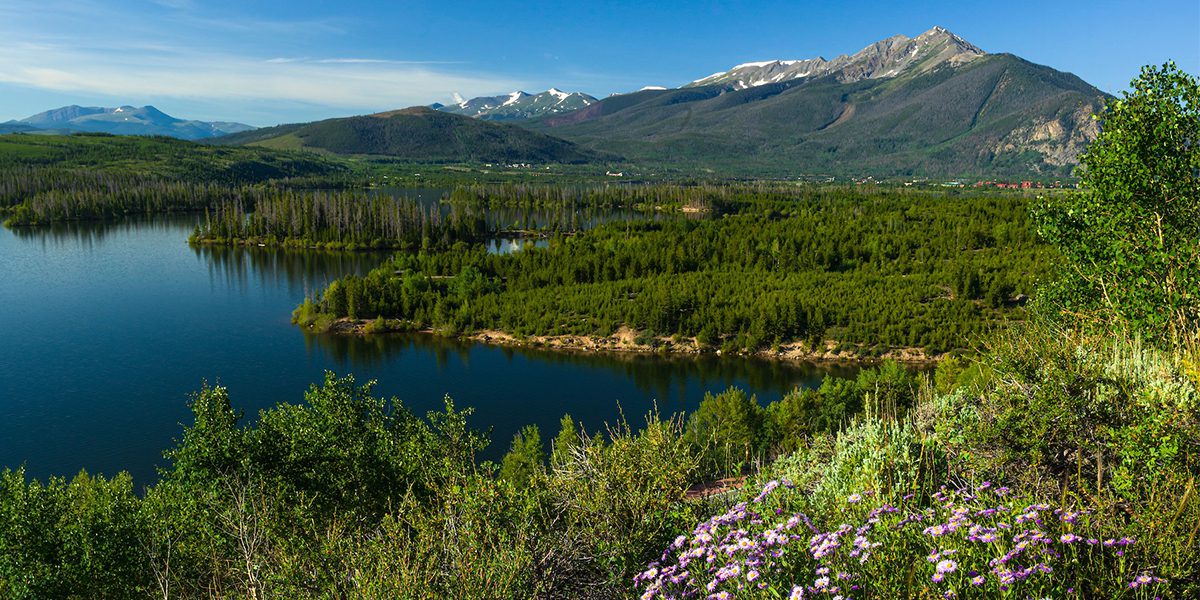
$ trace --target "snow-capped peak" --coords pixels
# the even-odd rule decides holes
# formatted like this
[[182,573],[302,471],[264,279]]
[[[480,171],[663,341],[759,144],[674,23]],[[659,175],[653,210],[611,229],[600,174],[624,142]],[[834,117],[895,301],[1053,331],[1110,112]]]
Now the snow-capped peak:
[[774,64],[782,62],[774,59],[770,61],[766,61],[754,62],[743,63],[735,66],[732,70],[735,70],[747,68],[759,68]]
[[528,95],[521,91],[514,91],[509,94],[507,100],[500,106],[509,106],[516,103],[523,97]]
[[871,45],[852,55],[842,55],[830,60],[819,57],[802,60],[772,60],[741,63],[727,70],[694,81],[684,87],[716,85],[722,84],[736,90],[817,76],[832,75],[844,82],[870,78],[890,78],[915,69],[925,71],[943,64],[958,65],[984,55],[983,51],[942,27],[936,26],[912,39],[902,35],[896,35]]
[[597,101],[594,97],[578,92],[568,93],[554,87],[544,92],[533,94],[518,90],[503,95],[480,97],[466,100],[456,97],[457,105],[434,107],[440,110],[472,117],[493,120],[529,119],[546,114],[557,114],[580,109]]

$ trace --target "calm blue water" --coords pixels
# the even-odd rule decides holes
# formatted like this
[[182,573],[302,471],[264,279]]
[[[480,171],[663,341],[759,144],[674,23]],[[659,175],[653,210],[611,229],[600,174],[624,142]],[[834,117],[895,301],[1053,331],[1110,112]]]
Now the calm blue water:
[[619,406],[634,424],[656,404],[665,414],[694,407],[705,392],[736,385],[753,390],[765,401],[777,399],[792,387],[818,385],[824,371],[743,359],[701,360],[561,354],[507,349],[417,336],[360,339],[305,335],[289,324],[290,311],[312,290],[343,274],[367,271],[385,258],[384,254],[340,254],[261,249],[194,249],[184,242],[195,222],[191,217],[109,224],[89,224],[11,231],[0,226],[0,467],[26,466],[30,476],[72,475],[81,469],[109,475],[129,470],[138,486],[152,482],[163,451],[181,434],[181,423],[188,421],[187,398],[205,380],[227,386],[235,404],[251,419],[258,411],[284,401],[299,402],[308,386],[321,380],[325,370],[378,381],[377,394],[397,397],[417,412],[439,409],[448,393],[459,407],[475,406],[474,426],[494,427],[493,444],[484,458],[499,458],[520,426],[536,422],[547,439],[557,433],[558,419],[567,411],[591,430],[617,418]]

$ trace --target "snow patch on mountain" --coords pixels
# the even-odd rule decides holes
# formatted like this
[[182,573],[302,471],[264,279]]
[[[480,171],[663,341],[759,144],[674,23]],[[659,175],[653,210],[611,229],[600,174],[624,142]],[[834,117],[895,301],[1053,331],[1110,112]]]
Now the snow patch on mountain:
[[842,55],[830,60],[819,57],[807,59],[746,62],[724,71],[694,81],[684,87],[692,87],[724,84],[735,90],[823,75],[833,75],[843,83],[866,79],[895,77],[910,72],[924,72],[945,64],[956,65],[968,62],[985,54],[982,50],[938,25],[914,38],[898,35],[873,44],[852,55]]

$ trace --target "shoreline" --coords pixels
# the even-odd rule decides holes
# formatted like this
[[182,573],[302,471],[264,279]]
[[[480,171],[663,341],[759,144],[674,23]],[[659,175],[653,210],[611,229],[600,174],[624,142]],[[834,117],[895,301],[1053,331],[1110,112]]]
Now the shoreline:
[[323,333],[342,336],[369,336],[403,334],[418,334],[468,341],[502,347],[525,348],[568,353],[653,355],[683,357],[698,357],[703,356],[755,358],[770,361],[793,363],[857,365],[876,364],[889,360],[912,366],[935,366],[944,355],[929,356],[922,349],[912,348],[893,349],[876,356],[866,356],[847,350],[837,351],[838,342],[826,341],[823,351],[813,351],[803,342],[793,342],[753,352],[742,351],[725,353],[718,349],[702,349],[693,338],[674,339],[670,337],[655,337],[656,345],[638,343],[638,333],[624,325],[608,337],[569,334],[558,335],[518,336],[507,332],[486,329],[457,335],[447,335],[432,328],[408,329],[402,327],[372,332],[373,320],[354,320],[344,317],[336,320]]

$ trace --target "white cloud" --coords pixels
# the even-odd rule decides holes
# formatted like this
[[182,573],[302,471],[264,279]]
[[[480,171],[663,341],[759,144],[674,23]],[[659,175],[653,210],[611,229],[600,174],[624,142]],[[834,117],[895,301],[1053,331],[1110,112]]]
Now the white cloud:
[[94,44],[87,50],[42,40],[13,41],[0,48],[0,82],[48,90],[126,97],[160,97],[215,101],[282,101],[306,103],[355,110],[380,110],[427,103],[451,97],[456,92],[477,95],[522,87],[522,82],[507,78],[455,72],[437,67],[444,63],[414,62],[361,58],[265,58],[223,54],[160,46],[153,52],[114,45],[98,48]]

